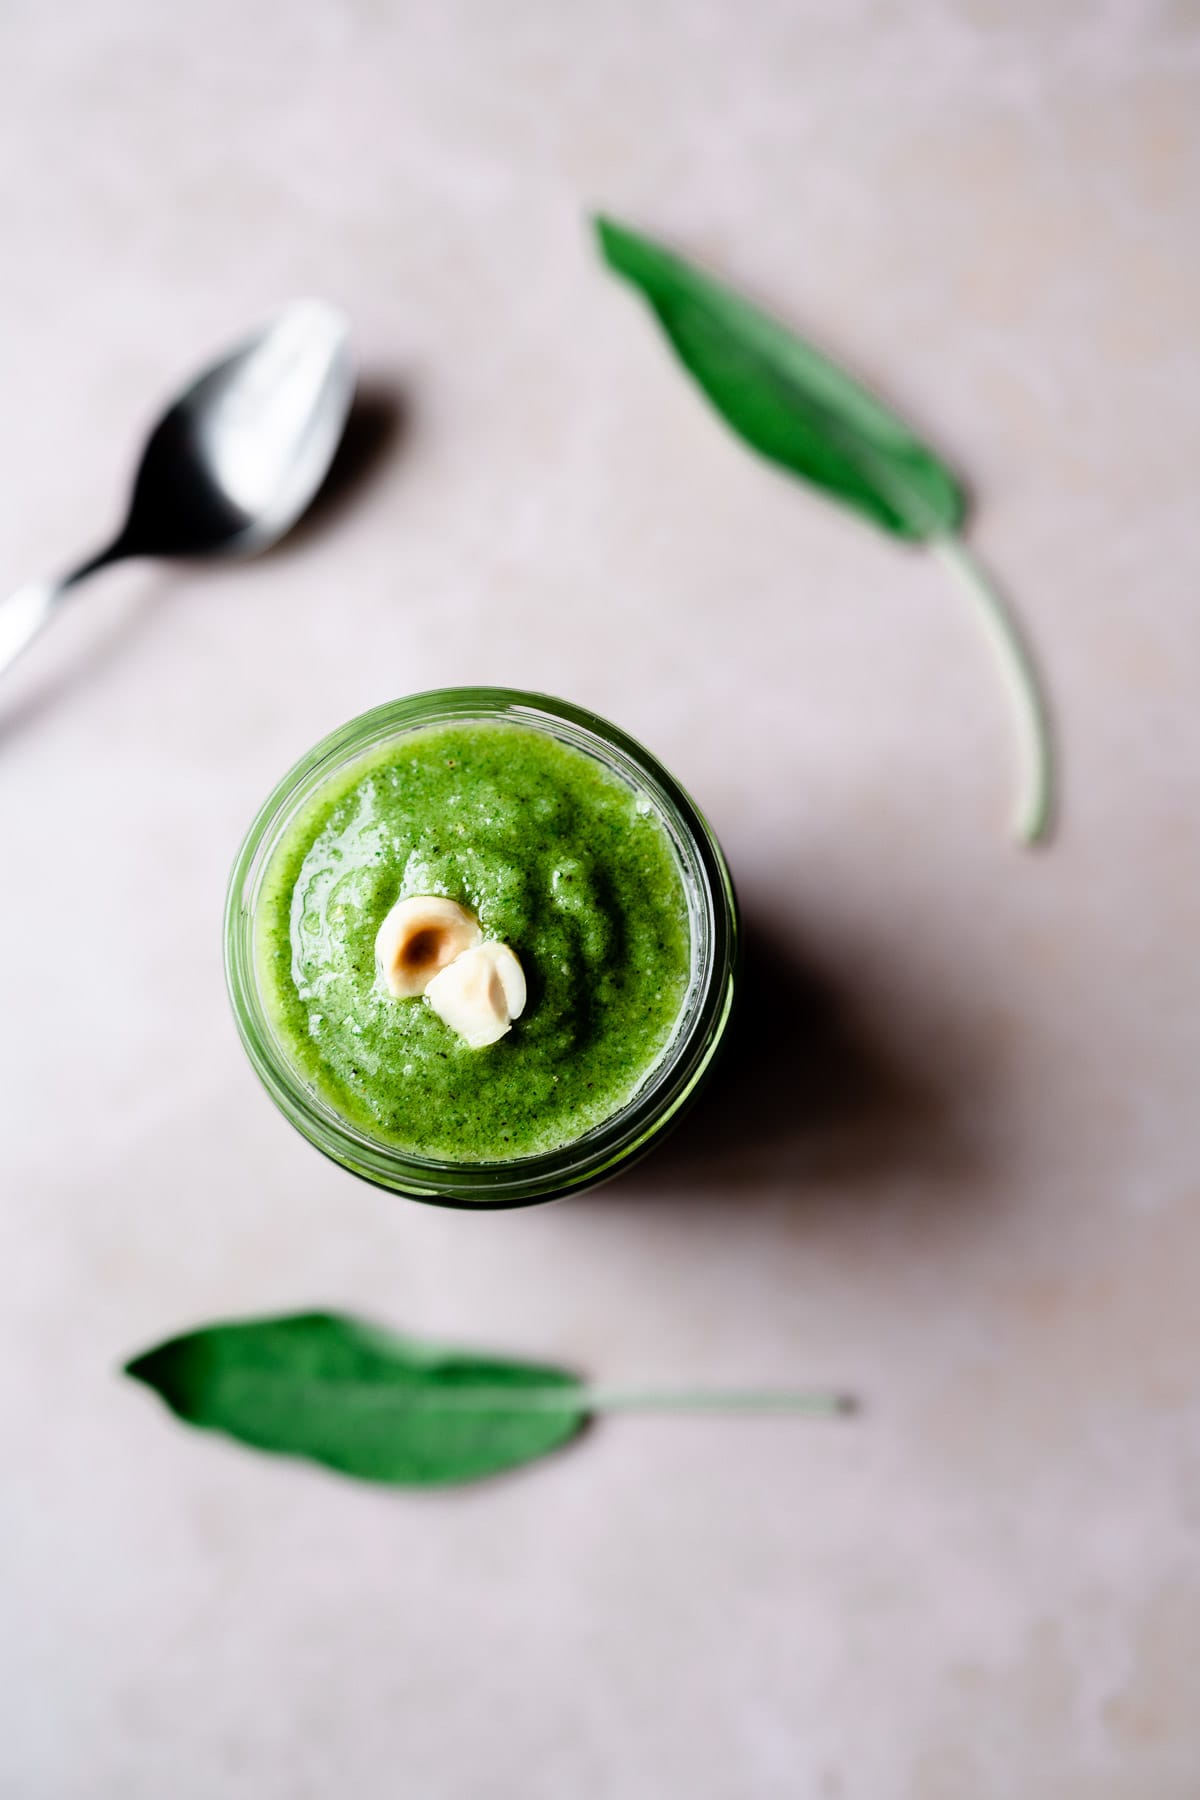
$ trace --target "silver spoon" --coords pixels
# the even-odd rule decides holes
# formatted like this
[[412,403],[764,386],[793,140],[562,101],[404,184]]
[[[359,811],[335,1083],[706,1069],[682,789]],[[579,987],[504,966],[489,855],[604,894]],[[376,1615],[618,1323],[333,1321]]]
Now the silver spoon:
[[137,472],[126,520],[114,542],[55,582],[29,583],[0,604],[0,673],[16,659],[82,579],[123,558],[241,556],[267,549],[296,523],[319,490],[343,434],[355,386],[347,323],[341,312],[319,300],[301,300],[287,305],[267,325],[201,374],[169,407],[150,434]]

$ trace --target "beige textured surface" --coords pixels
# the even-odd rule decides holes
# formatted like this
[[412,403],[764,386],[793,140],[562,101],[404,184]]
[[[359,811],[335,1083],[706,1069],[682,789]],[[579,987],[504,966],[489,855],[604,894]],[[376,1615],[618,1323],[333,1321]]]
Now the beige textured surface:
[[[1200,12],[1187,0],[788,3],[244,4],[8,4],[3,11],[2,565],[11,584],[60,564],[108,528],[140,429],[175,376],[286,295],[315,289],[348,305],[372,379],[404,394],[404,431],[326,528],[258,566],[202,575],[133,566],[104,580],[0,695],[3,981],[0,1166],[0,1792],[14,1800],[575,1800],[1011,1800],[1192,1800],[1200,1783],[1199,1125],[1200,690]],[[726,843],[776,994],[809,993],[808,1038],[747,1070],[684,1141],[617,1188],[559,1208],[471,1220],[379,1196],[325,1165],[272,1111],[238,1053],[220,981],[218,923],[225,871],[265,787],[323,730],[393,693],[465,679],[537,685],[594,705],[648,740],[699,796]],[[563,1356],[604,1377],[823,1378],[858,1387],[870,1409],[856,1426],[631,1420],[494,1489],[421,1499],[359,1490],[184,1433],[113,1371],[123,1353],[207,1316],[342,1303],[431,1333]],[[1049,669],[1065,742],[1066,816],[1052,853],[1022,857],[1004,839],[1011,741],[991,666],[945,577],[760,468],[713,423],[630,296],[598,272],[581,224],[598,202],[705,254],[857,362],[947,446],[982,496],[974,541],[1019,597]]]

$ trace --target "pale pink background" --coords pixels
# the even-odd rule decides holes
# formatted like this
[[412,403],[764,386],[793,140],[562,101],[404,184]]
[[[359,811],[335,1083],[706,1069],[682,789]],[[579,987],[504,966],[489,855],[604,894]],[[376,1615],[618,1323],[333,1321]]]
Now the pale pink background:
[[[367,369],[406,394],[404,434],[326,529],[260,565],[206,574],[132,566],[97,585],[1,692],[0,1569],[0,1791],[16,1800],[660,1800],[1192,1800],[1200,1782],[1199,985],[1200,527],[1200,14],[1187,0],[666,3],[208,4],[8,2],[3,13],[2,570],[12,586],[92,547],[113,522],[140,430],[177,377],[284,297],[311,290],[347,305]],[[734,1123],[591,1200],[478,1220],[377,1195],[327,1165],[271,1110],[237,1048],[221,983],[218,922],[228,862],[268,784],[326,728],[398,692],[475,679],[548,688],[605,711],[651,743],[711,813],[753,915],[781,944],[780,1005],[801,963],[831,998],[807,1065],[819,1095],[741,1092]],[[497,1486],[438,1498],[367,1491],[186,1433],[114,1371],[125,1353],[210,1316],[339,1303],[433,1335],[562,1357],[603,1378],[836,1381],[870,1402],[855,1426],[634,1419]],[[751,460],[678,374],[642,307],[596,267],[583,216],[599,203],[709,258],[848,356],[944,445],[981,496],[973,541],[1018,598],[1047,666],[1065,739],[1063,832],[1045,856],[1010,849],[1011,738],[1000,689],[971,619],[933,561],[878,538]]]

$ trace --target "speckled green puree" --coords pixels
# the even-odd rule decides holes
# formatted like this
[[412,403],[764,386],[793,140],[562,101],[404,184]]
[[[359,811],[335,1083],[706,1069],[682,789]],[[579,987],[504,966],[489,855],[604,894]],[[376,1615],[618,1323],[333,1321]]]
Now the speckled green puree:
[[[341,1114],[403,1150],[452,1161],[489,1162],[558,1148],[609,1117],[631,1097],[668,1044],[688,986],[690,961],[687,903],[678,861],[652,802],[590,756],[541,731],[506,723],[467,721],[407,733],[331,779],[294,821],[271,863],[259,907],[257,955],[273,1023],[299,1070]],[[476,913],[486,934],[512,945],[529,983],[527,1008],[505,1037],[486,1049],[469,1050],[423,999],[395,1000],[375,970],[374,939],[382,919],[399,896],[446,895]]]

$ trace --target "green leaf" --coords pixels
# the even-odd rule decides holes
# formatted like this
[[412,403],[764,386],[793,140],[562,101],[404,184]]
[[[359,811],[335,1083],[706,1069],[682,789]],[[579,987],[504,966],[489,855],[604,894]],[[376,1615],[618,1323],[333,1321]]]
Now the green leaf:
[[608,1388],[584,1384],[573,1374],[554,1367],[434,1348],[338,1314],[311,1314],[210,1325],[169,1340],[127,1362],[125,1372],[155,1390],[181,1419],[268,1451],[303,1457],[360,1479],[401,1486],[445,1485],[475,1480],[541,1457],[575,1437],[595,1412],[694,1412],[841,1417],[857,1412],[857,1402],[844,1392],[785,1389]]
[[944,463],[866,389],[803,339],[732,290],[651,240],[600,216],[595,221],[601,250],[610,267],[643,292],[682,362],[729,425],[756,450],[898,536],[921,541],[954,532],[964,520],[967,504],[964,490]]
[[580,1382],[567,1371],[513,1360],[455,1352],[417,1343],[351,1318],[324,1312],[211,1325],[169,1340],[129,1361],[124,1372],[155,1390],[179,1417],[198,1427],[219,1431],[262,1450],[306,1458],[360,1479],[403,1486],[430,1486],[471,1481],[537,1459],[573,1438],[587,1421]]
[[1010,693],[1023,766],[1013,829],[1021,840],[1032,845],[1047,836],[1053,813],[1053,753],[1049,714],[1032,657],[1012,612],[957,535],[967,512],[966,494],[952,472],[903,422],[834,362],[743,297],[653,241],[601,215],[594,225],[607,264],[644,293],[680,359],[727,423],[755,450],[898,537],[930,544],[973,604]]

